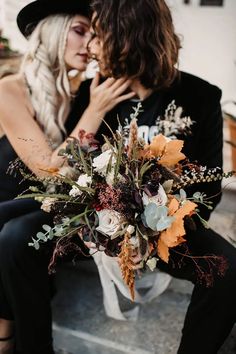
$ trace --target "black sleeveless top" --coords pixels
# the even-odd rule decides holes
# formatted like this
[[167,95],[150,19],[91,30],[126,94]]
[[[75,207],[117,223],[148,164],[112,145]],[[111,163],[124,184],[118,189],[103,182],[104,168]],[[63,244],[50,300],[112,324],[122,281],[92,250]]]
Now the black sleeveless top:
[[[0,140],[0,203],[14,198],[28,188],[29,182],[23,180],[21,174],[16,171],[13,176],[8,173],[9,164],[17,158],[17,154],[12,147],[6,136],[3,136]],[[83,113],[87,106],[89,102],[89,91],[90,81],[88,80],[81,84],[80,88],[75,98],[72,103],[72,108],[65,125],[66,130],[69,135],[76,125],[79,119]]]

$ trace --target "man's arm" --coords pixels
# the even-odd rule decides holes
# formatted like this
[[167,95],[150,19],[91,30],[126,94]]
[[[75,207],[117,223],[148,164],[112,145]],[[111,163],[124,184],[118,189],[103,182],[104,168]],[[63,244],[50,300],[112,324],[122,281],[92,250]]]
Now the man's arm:
[[[206,97],[206,107],[204,118],[201,123],[199,138],[199,146],[197,146],[197,159],[200,164],[209,168],[220,167],[222,170],[223,160],[223,123],[221,107],[220,103],[221,93],[219,89],[214,87],[215,91],[211,98],[210,102],[208,102]],[[212,182],[197,184],[189,188],[188,189],[188,194],[192,195],[194,192],[199,191],[206,194],[209,201],[211,201],[213,209],[214,209],[221,199],[221,181]],[[208,220],[212,211],[208,209],[203,205],[200,209],[200,214],[203,219]],[[218,173],[222,172],[220,169]]]

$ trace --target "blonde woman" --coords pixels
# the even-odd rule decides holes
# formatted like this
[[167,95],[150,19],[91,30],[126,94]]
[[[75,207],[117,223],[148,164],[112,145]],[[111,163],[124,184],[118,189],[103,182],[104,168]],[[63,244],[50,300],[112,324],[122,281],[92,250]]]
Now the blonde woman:
[[96,131],[103,116],[119,102],[131,98],[134,94],[125,92],[130,84],[129,80],[109,78],[99,85],[99,74],[93,79],[90,89],[91,96],[89,101],[89,83],[82,83],[77,93],[73,90],[68,73],[75,68],[78,72],[79,83],[81,73],[85,71],[88,60],[87,44],[90,38],[89,0],[71,0],[67,2],[63,0],[38,0],[29,4],[21,10],[17,19],[20,30],[29,40],[29,46],[19,73],[0,80],[0,245],[0,354],[18,353],[31,354],[44,354],[53,353],[51,328],[50,289],[50,282],[47,272],[50,251],[39,253],[28,247],[28,241],[40,228],[42,224],[50,222],[50,217],[41,211],[37,203],[30,201],[16,201],[12,199],[26,188],[18,176],[14,178],[6,173],[10,161],[18,156],[37,176],[45,177],[47,168],[60,168],[65,162],[58,155],[58,150],[64,146],[66,136],[77,136],[79,130],[85,127],[89,131]]

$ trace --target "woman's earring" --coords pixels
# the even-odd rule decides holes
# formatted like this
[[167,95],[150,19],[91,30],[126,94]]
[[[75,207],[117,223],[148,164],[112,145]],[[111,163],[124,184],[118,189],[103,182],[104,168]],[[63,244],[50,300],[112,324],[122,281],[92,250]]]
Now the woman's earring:
[[91,57],[92,60],[97,60],[97,58],[95,54],[92,54]]

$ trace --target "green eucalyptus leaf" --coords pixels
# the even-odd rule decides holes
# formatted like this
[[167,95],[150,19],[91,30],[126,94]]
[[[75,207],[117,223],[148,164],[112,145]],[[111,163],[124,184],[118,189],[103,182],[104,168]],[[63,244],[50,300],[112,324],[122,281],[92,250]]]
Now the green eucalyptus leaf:
[[54,233],[52,229],[49,231],[48,240],[52,240],[53,239],[55,234]]
[[36,237],[39,239],[37,240],[47,241],[47,238],[43,232],[38,232],[36,235]]
[[51,228],[51,226],[44,224],[42,227],[45,231],[50,232]]
[[38,240],[33,239],[33,248],[34,246],[35,250],[39,250],[40,247],[39,244]]

